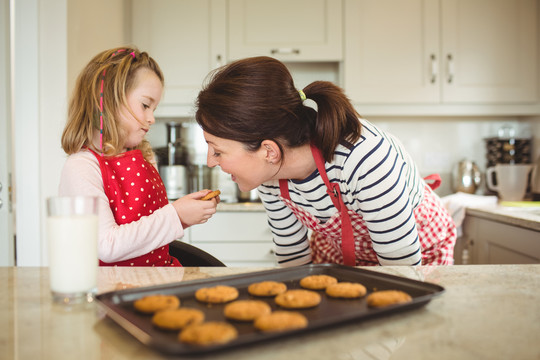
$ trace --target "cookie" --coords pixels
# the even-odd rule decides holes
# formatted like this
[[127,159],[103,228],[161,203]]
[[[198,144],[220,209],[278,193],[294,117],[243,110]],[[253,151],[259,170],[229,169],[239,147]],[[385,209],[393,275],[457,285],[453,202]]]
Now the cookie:
[[300,280],[300,286],[307,289],[316,290],[324,290],[328,285],[334,284],[338,282],[336,278],[328,275],[320,274],[322,275],[312,275],[305,277]]
[[178,308],[180,304],[180,300],[176,296],[172,295],[167,295],[158,294],[154,295],[149,295],[141,298],[135,301],[134,304],[135,309],[140,312],[149,314],[154,313],[157,311],[164,310],[174,309]]
[[279,306],[286,308],[290,308],[297,309],[314,307],[318,305],[321,300],[321,296],[316,292],[310,290],[298,289],[290,290],[276,296],[275,301]]
[[195,294],[196,299],[202,302],[213,303],[223,303],[231,301],[236,299],[239,294],[237,289],[233,287],[229,286],[221,285],[217,285],[217,286],[205,288],[201,288],[196,291]]
[[210,200],[219,195],[220,195],[220,190],[216,190],[209,193],[203,197],[202,196],[201,200],[206,201],[206,200]]
[[362,284],[349,282],[339,282],[328,286],[325,291],[328,296],[336,298],[358,298],[363,296],[366,294],[367,290]]
[[367,298],[367,302],[368,306],[373,307],[382,307],[397,304],[411,302],[412,300],[411,296],[403,291],[395,290],[385,290],[381,291],[377,291],[370,294]]
[[197,324],[203,322],[205,318],[205,316],[203,312],[197,309],[191,308],[186,308],[181,308],[170,310],[165,310],[156,312],[152,318],[152,323],[158,327],[162,329],[169,330],[179,330],[193,324]]
[[204,322],[199,324],[191,325],[182,330],[178,336],[178,339],[182,342],[195,345],[202,345],[223,344],[231,341],[237,338],[238,332],[234,326],[225,322],[212,321],[214,322]]
[[248,286],[248,293],[254,296],[267,297],[274,296],[282,293],[286,291],[287,287],[285,283],[273,281],[261,281],[263,282],[253,283]]
[[224,309],[224,314],[226,318],[241,321],[252,321],[259,317],[259,316],[264,315],[271,313],[271,307],[266,302],[259,300],[238,300],[233,302],[226,305]]
[[308,326],[308,321],[306,317],[299,312],[289,311],[276,311],[269,314],[258,317],[254,322],[254,327],[264,332],[273,332],[304,328]]

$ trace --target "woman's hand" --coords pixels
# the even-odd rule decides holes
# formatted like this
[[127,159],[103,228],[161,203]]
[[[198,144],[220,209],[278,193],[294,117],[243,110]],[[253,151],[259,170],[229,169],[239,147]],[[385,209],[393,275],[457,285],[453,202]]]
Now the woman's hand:
[[172,203],[176,211],[184,229],[190,226],[207,222],[216,211],[216,207],[220,200],[219,196],[206,201],[201,200],[202,197],[211,192],[211,190],[206,189],[190,194],[178,199]]

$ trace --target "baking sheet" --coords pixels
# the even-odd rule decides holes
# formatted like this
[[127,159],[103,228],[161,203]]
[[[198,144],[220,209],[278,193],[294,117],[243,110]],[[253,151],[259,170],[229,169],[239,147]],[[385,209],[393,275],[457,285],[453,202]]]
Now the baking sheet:
[[[338,325],[353,321],[357,323],[362,320],[383,316],[424,306],[434,297],[443,293],[445,289],[438,285],[362,269],[331,264],[325,264],[261,271],[199,280],[179,282],[160,285],[108,292],[97,296],[97,301],[110,318],[143,343],[163,353],[181,355],[196,355],[274,339]],[[252,283],[267,280],[282,281],[291,289],[300,288],[299,281],[303,276],[322,274],[334,276],[340,281],[359,282],[367,288],[368,294],[376,290],[401,290],[407,292],[413,298],[412,302],[383,308],[369,308],[364,297],[360,299],[340,299],[330,298],[321,290],[321,302],[316,308],[295,310],[300,312],[308,318],[309,323],[307,328],[275,333],[263,333],[256,330],[253,324],[228,320],[223,315],[224,304],[215,304],[209,305],[196,300],[193,295],[198,288],[220,285],[227,285],[235,287],[239,290],[239,299],[258,299],[268,302],[274,311],[279,309],[272,298],[254,297],[248,294],[247,287]],[[176,295],[180,298],[181,306],[197,308],[205,312],[206,321],[226,321],[234,325],[238,331],[238,338],[226,344],[207,346],[197,346],[185,344],[178,341],[178,331],[166,331],[154,327],[151,322],[151,316],[136,312],[133,307],[133,302],[141,297],[154,294]]]

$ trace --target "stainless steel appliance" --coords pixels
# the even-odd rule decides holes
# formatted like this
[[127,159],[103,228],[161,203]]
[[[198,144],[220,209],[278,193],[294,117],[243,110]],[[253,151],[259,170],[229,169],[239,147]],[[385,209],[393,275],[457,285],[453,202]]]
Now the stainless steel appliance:
[[461,160],[454,168],[452,174],[452,187],[455,192],[461,192],[473,194],[476,192],[480,185],[482,180],[481,173],[478,167],[475,162],[467,160]]
[[187,149],[182,138],[183,128],[182,123],[171,122],[167,124],[167,146],[164,148],[156,149],[156,155],[158,156],[159,172],[166,189],[168,198],[172,200],[182,197],[190,192],[188,178],[189,169],[187,159]]
[[[174,199],[204,189],[221,190],[220,201],[233,203],[238,201],[237,186],[231,179],[230,175],[223,172],[218,168],[211,168],[207,166],[207,146],[201,127],[195,122],[168,122],[167,127],[167,146],[155,150],[158,157],[159,171],[165,185],[169,199]],[[252,194],[250,200],[245,201],[255,201]]]
[[261,201],[258,194],[257,189],[253,189],[249,191],[241,191],[237,186],[237,196],[238,202],[259,202]]

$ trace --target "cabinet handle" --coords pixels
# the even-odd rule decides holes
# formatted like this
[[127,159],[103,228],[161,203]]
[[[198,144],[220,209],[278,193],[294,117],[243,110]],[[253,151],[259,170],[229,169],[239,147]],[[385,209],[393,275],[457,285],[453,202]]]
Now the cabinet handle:
[[285,55],[296,54],[296,55],[300,54],[300,50],[299,49],[287,48],[279,48],[275,49],[271,49],[271,53],[272,55],[279,54]]
[[219,53],[216,57],[216,68],[218,68],[222,66],[223,66],[222,56]]
[[431,60],[431,83],[435,83],[437,78],[438,72],[438,65],[435,54],[431,54],[430,58]]
[[454,76],[454,63],[452,54],[448,54],[447,57],[448,73],[448,77],[447,81],[449,84],[453,82]]

